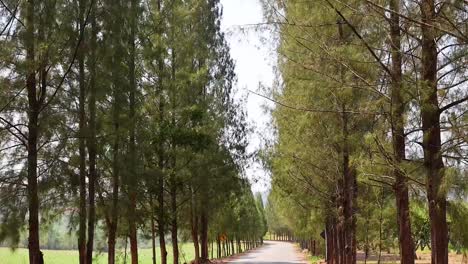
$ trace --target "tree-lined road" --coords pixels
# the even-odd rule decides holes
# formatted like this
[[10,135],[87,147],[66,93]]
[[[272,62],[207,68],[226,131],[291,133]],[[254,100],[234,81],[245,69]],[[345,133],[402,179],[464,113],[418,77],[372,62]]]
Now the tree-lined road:
[[239,264],[247,263],[252,264],[256,263],[291,264],[303,264],[307,263],[304,257],[292,243],[275,241],[265,241],[264,246],[238,257],[231,259],[225,262]]

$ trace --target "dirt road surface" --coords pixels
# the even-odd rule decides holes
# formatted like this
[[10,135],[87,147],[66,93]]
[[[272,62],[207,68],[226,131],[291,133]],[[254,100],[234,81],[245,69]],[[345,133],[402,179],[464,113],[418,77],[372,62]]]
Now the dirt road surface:
[[225,261],[226,263],[243,264],[265,264],[269,263],[274,264],[306,264],[307,262],[304,257],[304,255],[300,253],[293,243],[274,241],[265,241],[264,246],[237,257]]

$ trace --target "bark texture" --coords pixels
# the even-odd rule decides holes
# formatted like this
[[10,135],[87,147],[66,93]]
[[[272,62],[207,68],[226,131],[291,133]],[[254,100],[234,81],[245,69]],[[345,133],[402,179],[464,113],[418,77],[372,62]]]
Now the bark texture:
[[433,264],[448,264],[448,230],[446,214],[447,203],[446,200],[446,192],[441,188],[444,178],[444,166],[441,149],[441,139],[440,116],[439,104],[437,94],[437,67],[438,63],[437,52],[437,35],[434,23],[437,17],[435,9],[435,2],[432,0],[422,0],[420,4],[422,19],[421,29],[422,33],[422,78],[423,82],[422,87],[421,112],[423,132],[424,166],[426,173],[427,196],[429,207],[429,213],[431,228],[431,254]]
[[411,229],[411,225],[409,211],[409,205],[408,182],[401,168],[402,163],[406,157],[405,150],[404,118],[405,104],[402,95],[402,66],[401,39],[400,18],[398,14],[400,11],[400,0],[390,0],[390,8],[396,13],[391,13],[390,27],[391,31],[392,69],[391,101],[392,111],[391,119],[392,127],[393,159],[393,172],[395,179],[395,186],[394,184],[397,212],[397,221],[399,229],[399,241],[401,260],[401,264],[414,264],[414,244]]

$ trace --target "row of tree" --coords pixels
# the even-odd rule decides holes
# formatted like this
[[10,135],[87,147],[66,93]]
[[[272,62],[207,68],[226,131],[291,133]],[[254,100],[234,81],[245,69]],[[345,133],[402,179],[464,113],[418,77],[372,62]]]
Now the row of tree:
[[118,238],[129,239],[132,264],[138,263],[138,233],[151,236],[154,256],[158,236],[162,263],[167,263],[166,234],[171,235],[174,263],[179,263],[178,236],[188,230],[194,243],[196,263],[208,261],[208,241],[219,241],[219,235],[228,233],[229,240],[256,242],[260,240],[265,226],[262,208],[254,198],[242,171],[249,157],[245,150],[247,130],[242,106],[233,98],[234,68],[224,36],[220,29],[221,10],[219,0],[158,0],[150,1],[130,0],[56,0],[36,1],[3,0],[0,9],[0,78],[1,167],[0,174],[0,240],[5,240],[14,246],[19,243],[22,229],[27,231],[30,264],[41,263],[40,236],[45,224],[65,215],[70,217],[70,229],[76,230],[80,264],[93,262],[96,227],[103,227],[107,241],[108,263],[115,263]]
[[[425,232],[429,235],[433,263],[441,264],[448,263],[449,246],[468,248],[467,212],[467,154],[468,48],[468,12],[466,2],[425,0],[417,1],[394,0],[378,1],[265,1],[265,11],[271,27],[278,32],[277,46],[278,60],[278,86],[270,98],[277,106],[273,111],[277,135],[276,140],[265,152],[265,160],[272,172],[272,191],[269,201],[279,215],[301,214],[298,218],[278,222],[295,232],[306,232],[317,237],[325,229],[327,241],[327,262],[332,263],[356,263],[357,249],[382,248],[385,241],[395,240],[390,247],[398,247],[403,264],[414,264],[416,247],[425,239],[420,239]],[[422,214],[428,223],[414,220]]]

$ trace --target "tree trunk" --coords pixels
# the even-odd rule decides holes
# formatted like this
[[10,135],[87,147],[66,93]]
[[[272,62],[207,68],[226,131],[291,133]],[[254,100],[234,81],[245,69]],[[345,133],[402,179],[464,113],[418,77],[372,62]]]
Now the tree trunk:
[[221,258],[221,243],[219,238],[219,234],[216,241],[217,245],[217,257],[218,259]]
[[138,264],[138,247],[136,219],[136,199],[137,193],[136,189],[138,184],[137,177],[138,177],[136,169],[136,108],[135,97],[137,86],[135,72],[135,61],[136,57],[135,46],[136,31],[137,31],[136,21],[138,17],[136,12],[137,4],[136,0],[132,0],[131,3],[130,21],[131,25],[130,34],[130,59],[129,72],[130,90],[129,107],[130,117],[129,115],[130,122],[129,145],[129,166],[130,173],[129,178],[127,181],[128,185],[129,205],[128,211],[129,231],[131,258],[131,264]]
[[89,115],[89,137],[87,142],[88,146],[89,169],[88,188],[88,240],[86,246],[86,264],[91,264],[93,257],[94,240],[95,220],[95,187],[97,180],[96,159],[97,155],[96,136],[96,65],[95,61],[97,44],[96,43],[97,28],[96,21],[96,5],[94,0],[90,17],[91,21],[92,32],[90,38],[90,63],[89,70],[90,74],[89,93],[88,107]]
[[[119,185],[119,174],[120,170],[119,159],[119,146],[120,148],[119,136],[115,137],[113,150],[114,152],[113,160],[113,164],[112,187],[112,202],[111,215],[109,216],[108,227],[108,264],[115,264],[115,247],[117,231],[118,219],[118,215]],[[115,132],[118,136],[119,130],[119,121],[114,119],[114,126]],[[115,111],[114,118],[118,118],[119,112],[116,108]]]
[[[123,101],[120,80],[118,69],[113,69],[116,71],[112,73],[113,83],[113,126],[115,134],[113,140],[114,140],[112,149],[113,153],[112,162],[112,200],[110,214],[108,221],[108,264],[115,264],[115,247],[118,222],[118,214],[119,210],[118,206],[119,200],[120,174],[120,166],[121,161],[120,154],[120,114]],[[115,32],[116,38],[112,41],[118,42],[119,40],[120,32]],[[116,51],[117,55],[121,50],[120,45],[117,45]],[[118,61],[117,56],[114,56],[113,60],[114,64]]]
[[113,223],[109,223],[108,226],[109,230],[108,231],[108,264],[115,264],[115,254],[116,236],[116,228],[114,228],[115,224]]
[[422,58],[421,62],[422,66],[422,79],[423,81],[421,97],[421,111],[423,135],[424,165],[426,172],[426,178],[427,194],[431,227],[431,255],[433,264],[448,264],[448,229],[446,215],[446,192],[442,187],[444,180],[444,165],[442,157],[441,146],[440,112],[437,91],[437,67],[438,63],[437,52],[437,35],[434,23],[437,17],[434,0],[423,0],[420,4],[422,19],[421,27],[422,35]]
[[[158,231],[160,246],[161,260],[161,264],[167,264],[167,251],[165,237],[165,229],[162,224],[163,222],[164,224],[164,220],[160,217],[158,219]],[[161,222],[162,220],[162,223]]]
[[[172,221],[172,226],[171,231],[172,235],[173,255],[173,263],[178,264],[179,262],[178,234],[178,222],[177,196],[178,186],[177,175],[175,171],[170,172],[170,193],[171,199]],[[175,48],[172,48],[171,57],[171,79],[173,83],[176,83],[176,53]],[[177,142],[171,141],[170,145],[172,154],[170,158],[171,162],[171,168],[174,169],[176,168],[176,155],[174,154],[176,150],[176,146]],[[173,127],[177,126],[174,114],[171,119],[171,124]],[[171,103],[173,109],[176,108],[176,102],[172,101]]]
[[392,114],[392,132],[394,168],[393,172],[395,177],[395,193],[397,212],[397,221],[399,229],[399,244],[402,264],[414,264],[414,244],[412,236],[409,209],[409,198],[407,180],[401,168],[402,163],[405,158],[404,114],[405,104],[402,97],[402,67],[401,44],[400,17],[399,19],[400,5],[399,0],[390,0],[390,7],[394,12],[390,13],[391,19],[390,25],[391,31],[392,67],[392,84],[391,88]]
[[155,264],[156,264],[156,235],[154,218],[152,215],[151,219],[152,229],[152,263]]
[[328,264],[336,264],[336,236],[334,229],[335,228],[333,222],[330,220],[328,220],[326,226],[325,234],[326,236],[326,260]]
[[226,256],[230,256],[231,254],[231,248],[229,246],[229,240],[224,240],[224,245],[226,248]]
[[124,264],[128,263],[127,262],[127,255],[128,243],[128,239],[129,238],[125,237],[125,241],[124,252],[124,256],[123,260]]
[[201,262],[204,263],[208,262],[209,258],[208,253],[208,219],[206,209],[202,209],[202,211],[200,219],[201,226],[200,230],[201,246]]
[[[135,209],[133,209],[129,212],[132,217],[134,221],[130,220],[129,227],[129,234],[130,244],[131,258],[132,264],[138,264],[138,249],[137,234],[137,230],[135,221],[136,221],[135,213]],[[130,199],[131,197],[130,203],[131,203],[130,207],[135,208],[136,204],[136,197],[135,199],[136,194],[132,193]]]
[[[174,264],[178,264],[179,263],[179,259],[178,238],[178,231],[177,210],[177,191],[176,184],[174,180],[172,180],[171,185],[171,199],[172,217],[171,236],[172,240],[173,254],[173,262]],[[172,175],[173,178],[176,175]]]
[[327,264],[334,264],[333,259],[334,254],[333,253],[333,237],[331,223],[330,225],[329,220],[327,220],[325,228],[325,256]]
[[39,105],[37,99],[35,67],[35,57],[34,34],[35,28],[34,24],[35,0],[28,0],[26,8],[26,17],[25,22],[26,30],[25,37],[26,59],[30,66],[29,66],[26,80],[26,84],[28,95],[28,143],[27,141],[28,153],[27,161],[28,175],[27,179],[28,181],[27,189],[28,195],[28,208],[29,212],[28,227],[29,237],[28,235],[29,260],[30,264],[38,264],[40,260],[39,227],[39,205],[38,190],[37,167],[37,152],[38,130],[38,125]]
[[378,256],[378,262],[376,263],[380,264],[381,260],[382,250],[382,237],[383,229],[382,231],[383,217],[383,208],[384,198],[383,187],[381,191],[382,192],[380,204],[379,202],[379,238],[378,245],[379,249]]
[[343,228],[344,238],[344,263],[349,264],[356,263],[356,236],[355,232],[356,226],[356,220],[354,214],[355,210],[356,192],[356,184],[357,186],[355,169],[350,166],[350,162],[349,160],[350,154],[348,138],[349,134],[348,127],[349,118],[344,103],[343,106],[343,118],[342,116],[343,124],[343,174],[344,192],[343,197],[344,207],[344,224]]
[[[158,177],[158,191],[157,196],[159,208],[158,215],[158,231],[160,243],[161,259],[161,264],[167,264],[167,252],[165,240],[166,226],[165,216],[164,191],[165,182],[164,181],[165,156],[163,144],[161,140],[158,147],[159,165],[159,169],[163,172]],[[160,97],[161,99],[159,105],[159,113],[162,121],[164,117],[164,103],[162,99],[162,80],[160,80]],[[162,66],[161,64],[160,69],[162,73]]]
[[[77,56],[79,67],[79,221],[78,240],[79,262],[81,264],[86,264],[86,223],[87,217],[86,198],[87,194],[86,189],[86,153],[85,144],[86,130],[85,123],[86,125],[85,100],[86,96],[85,75],[84,50],[82,45],[80,45]],[[79,2],[79,23],[80,25],[78,34],[84,31],[84,23],[85,1],[81,0]]]
[[198,235],[198,218],[196,212],[196,207],[194,193],[193,188],[191,191],[191,218],[192,240],[194,245],[195,257],[194,262],[195,260],[195,264],[198,264],[200,261],[200,253]]
[[[160,242],[161,264],[167,264],[167,251],[165,237],[166,229],[165,231],[166,225],[165,217],[164,192],[164,179],[162,173],[158,177],[158,191],[157,195],[159,210],[157,215],[159,242]],[[164,168],[164,159],[163,154],[164,156],[163,147],[160,143],[159,150],[159,165],[161,172]],[[162,116],[162,111],[163,107],[161,106],[162,102],[161,101],[160,106],[161,118]]]
[[[160,243],[161,259],[161,264],[167,264],[167,252],[165,239],[166,227],[165,217],[164,192],[164,171],[166,159],[165,160],[164,145],[163,140],[160,140],[158,148],[159,164],[159,168],[162,172],[158,179],[158,203],[159,207],[158,218],[158,230]],[[158,95],[160,100],[159,104],[159,108],[160,122],[164,121],[164,106],[165,108],[163,92],[164,82],[162,77],[164,69],[164,61],[160,56],[158,59],[158,69],[160,74],[159,79]],[[157,3],[158,12],[162,15],[162,5],[161,0],[158,0]],[[163,32],[159,32],[159,34],[163,35]]]
[[316,256],[317,255],[316,252],[317,254],[316,249],[316,240],[312,240],[311,251],[313,256]]

